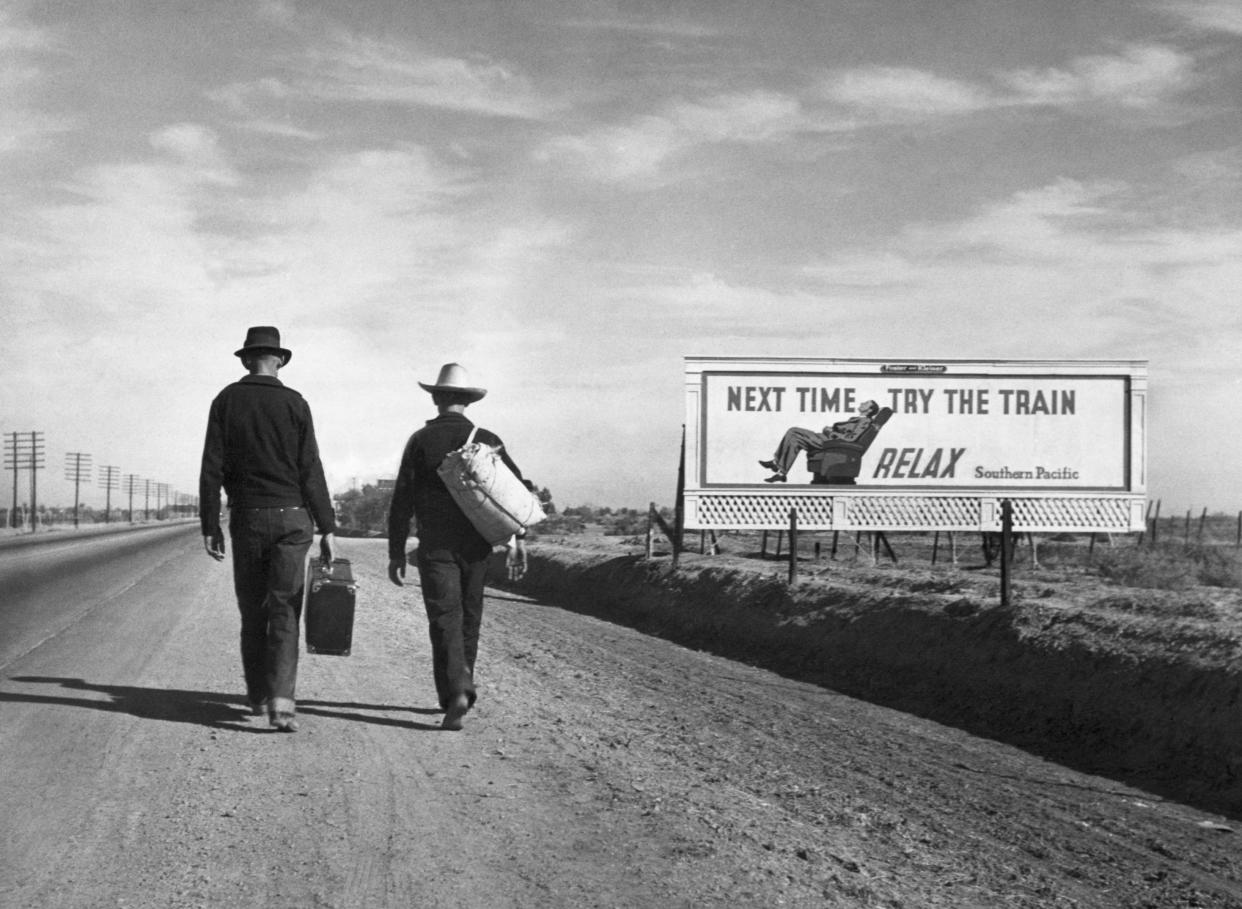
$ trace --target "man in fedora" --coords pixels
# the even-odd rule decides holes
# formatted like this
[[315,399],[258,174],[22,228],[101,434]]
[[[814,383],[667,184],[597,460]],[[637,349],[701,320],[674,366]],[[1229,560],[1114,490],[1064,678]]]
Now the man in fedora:
[[492,548],[454,501],[436,471],[446,455],[464,445],[474,429],[476,441],[497,447],[503,461],[520,480],[521,473],[496,434],[474,425],[463,413],[468,405],[485,397],[486,389],[472,386],[464,368],[455,362],[443,365],[435,384],[419,383],[430,394],[439,414],[411,436],[403,452],[388,515],[389,576],[393,583],[402,587],[407,562],[406,547],[412,516],[416,523],[418,567],[433,656],[433,675],[440,706],[445,712],[442,729],[461,730],[463,717],[476,701],[474,674],[482,616],[486,567]]
[[295,695],[305,560],[316,526],[321,535],[321,557],[331,563],[334,542],[335,518],[320,458],[309,406],[301,396],[276,377],[293,355],[282,346],[277,328],[259,325],[248,330],[243,347],[235,352],[249,373],[220,392],[211,404],[200,472],[200,519],[206,553],[218,562],[226,556],[220,521],[222,487],[227,494],[235,589],[241,616],[241,655],[248,700],[253,715],[268,714],[272,726],[283,732],[296,732]]

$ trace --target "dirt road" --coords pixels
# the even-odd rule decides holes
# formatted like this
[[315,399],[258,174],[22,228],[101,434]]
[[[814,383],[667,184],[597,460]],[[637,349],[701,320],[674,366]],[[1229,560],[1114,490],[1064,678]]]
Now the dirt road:
[[[302,732],[282,736],[243,716],[229,568],[207,560],[192,529],[174,542],[107,560],[108,590],[100,593],[96,565],[45,575],[24,594],[51,617],[43,634],[28,615],[20,626],[26,645],[0,650],[0,807],[6,820],[0,850],[0,907],[679,907],[715,906],[938,907],[1242,907],[1238,825],[1103,779],[1075,773],[1006,746],[506,593],[490,599],[479,666],[480,700],[462,733],[439,732],[417,587],[395,588],[383,577],[384,542],[343,541],[361,582],[354,656],[303,656],[298,694]],[[0,551],[0,585],[32,567]]]

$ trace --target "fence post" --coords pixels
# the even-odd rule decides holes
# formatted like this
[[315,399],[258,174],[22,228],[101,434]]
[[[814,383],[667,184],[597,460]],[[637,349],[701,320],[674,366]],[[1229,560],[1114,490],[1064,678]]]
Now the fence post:
[[647,560],[653,559],[654,541],[653,515],[656,509],[655,502],[650,502],[647,518],[645,556]]

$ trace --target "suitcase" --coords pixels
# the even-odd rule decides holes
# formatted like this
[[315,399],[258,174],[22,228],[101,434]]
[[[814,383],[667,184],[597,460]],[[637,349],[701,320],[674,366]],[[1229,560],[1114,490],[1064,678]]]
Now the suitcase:
[[351,651],[356,587],[350,561],[346,559],[334,559],[330,567],[318,559],[311,559],[307,570],[305,620],[306,643],[309,654],[349,655]]

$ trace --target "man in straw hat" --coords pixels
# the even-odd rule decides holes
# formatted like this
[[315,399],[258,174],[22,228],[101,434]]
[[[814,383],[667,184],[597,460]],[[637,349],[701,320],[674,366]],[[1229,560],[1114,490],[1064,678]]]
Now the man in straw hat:
[[473,386],[461,364],[444,364],[435,383],[418,383],[430,394],[439,414],[410,436],[402,456],[388,516],[389,576],[393,583],[402,587],[407,562],[406,547],[412,516],[416,523],[418,567],[433,656],[433,675],[440,706],[445,712],[442,729],[461,730],[463,717],[476,701],[474,674],[483,609],[483,596],[487,563],[492,548],[454,501],[436,471],[446,455],[464,445],[474,429],[474,440],[499,448],[501,459],[520,480],[521,473],[496,434],[475,426],[463,413],[468,405],[483,398],[487,390]]
[[249,328],[243,347],[235,352],[249,373],[220,392],[211,404],[200,476],[200,518],[206,553],[219,562],[226,556],[220,521],[222,485],[227,494],[235,589],[241,616],[241,654],[248,700],[253,715],[268,713],[272,727],[285,732],[296,732],[295,690],[299,648],[299,629],[306,557],[316,525],[321,535],[321,557],[331,563],[334,542],[335,518],[318,449],[308,402],[276,377],[293,355],[281,345],[278,329],[266,325]]

